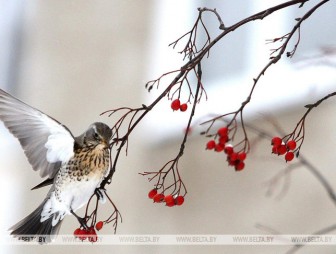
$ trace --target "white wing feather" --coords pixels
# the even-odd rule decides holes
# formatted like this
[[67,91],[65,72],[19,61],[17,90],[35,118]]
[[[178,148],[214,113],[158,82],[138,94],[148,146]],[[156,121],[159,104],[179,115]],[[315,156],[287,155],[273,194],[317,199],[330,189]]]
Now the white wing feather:
[[0,89],[0,119],[14,136],[18,138],[23,149],[30,163],[35,171],[39,171],[42,178],[43,177],[48,176],[49,178],[53,178],[62,163],[66,162],[73,156],[74,138],[70,131],[64,126],[49,116],[17,99]]
[[45,142],[45,147],[47,150],[46,158],[49,163],[55,163],[59,161],[63,162],[67,162],[73,155],[74,154],[73,149],[74,143],[74,139],[65,128],[59,128],[59,126],[56,127],[58,128],[50,128],[50,134],[46,143]]

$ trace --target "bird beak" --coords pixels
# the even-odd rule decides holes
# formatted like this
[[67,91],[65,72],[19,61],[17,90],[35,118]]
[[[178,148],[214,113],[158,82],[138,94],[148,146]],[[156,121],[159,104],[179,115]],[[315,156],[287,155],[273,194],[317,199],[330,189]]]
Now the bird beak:
[[109,146],[109,142],[105,140],[103,140],[102,143],[104,146],[104,148],[108,148]]

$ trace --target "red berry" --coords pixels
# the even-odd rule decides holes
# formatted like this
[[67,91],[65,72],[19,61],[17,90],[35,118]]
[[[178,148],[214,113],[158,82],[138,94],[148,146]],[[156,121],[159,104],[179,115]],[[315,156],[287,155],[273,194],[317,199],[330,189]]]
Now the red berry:
[[165,196],[161,193],[160,194],[156,194],[153,198],[153,201],[156,203],[162,202]]
[[238,171],[239,171],[243,170],[245,166],[244,162],[240,161],[235,165],[235,170]]
[[174,99],[176,100],[173,100],[171,104],[171,109],[172,107],[173,111],[179,110],[180,108],[180,100],[178,99]]
[[174,199],[172,195],[171,194],[166,196],[165,195],[164,200],[167,204],[168,203],[174,202]]
[[184,203],[184,197],[182,196],[177,196],[175,199],[175,201],[176,205],[180,206],[181,205]]
[[217,143],[213,140],[209,140],[211,141],[208,141],[206,145],[206,149],[211,150],[215,148],[216,144]]
[[228,136],[226,135],[222,136],[219,138],[219,143],[221,144],[225,144],[228,140]]
[[217,130],[218,135],[222,137],[223,136],[227,136],[228,132],[228,128],[227,127],[223,127],[219,129],[218,128],[218,132]]
[[224,149],[224,144],[218,143],[220,144],[216,144],[215,149],[216,152],[222,152]]
[[236,161],[231,160],[231,159],[228,155],[227,160],[229,165],[231,166],[235,166],[236,165]]
[[284,145],[280,145],[277,149],[277,151],[278,155],[282,155],[286,153],[287,151],[287,147]]
[[234,151],[233,147],[231,145],[227,145],[226,147],[225,145],[224,151],[227,155],[231,155]]
[[291,140],[286,143],[288,144],[286,144],[288,149],[290,150],[294,150],[296,147],[296,141],[292,140]]
[[229,157],[232,162],[234,162],[238,160],[238,154],[234,152],[230,154]]
[[82,229],[78,228],[74,231],[73,235],[74,233],[74,236],[79,236],[81,231],[81,230]]
[[80,230],[78,233],[78,238],[83,241],[84,240],[87,238],[87,233],[89,232],[85,231],[87,230],[81,229]]
[[89,227],[89,228],[86,232],[89,234],[96,234],[96,232],[94,226],[93,226]]
[[238,162],[239,164],[238,155],[236,152],[232,152],[231,154],[227,156],[227,160],[229,165],[231,166],[235,166]]
[[238,160],[243,161],[246,159],[246,153],[244,152],[242,152],[238,154]]
[[153,189],[148,193],[148,197],[151,199],[155,198],[154,197],[157,193],[157,189]]
[[188,106],[186,103],[184,103],[180,105],[179,109],[183,112],[185,112],[187,110]]
[[278,147],[282,144],[282,139],[279,137],[273,137],[272,141],[272,145]]
[[91,242],[96,242],[98,239],[96,232],[93,226],[91,226],[87,232],[88,236],[88,240]]
[[287,152],[285,156],[286,163],[288,161],[289,161],[293,160],[294,156],[294,153],[290,151],[291,152]]
[[102,229],[103,225],[103,223],[104,222],[100,221],[96,223],[96,226],[95,226],[98,231]]
[[171,207],[175,206],[175,201],[173,200],[169,202],[166,202],[166,206]]
[[272,149],[272,153],[277,154],[278,154],[278,147],[277,146],[273,146]]

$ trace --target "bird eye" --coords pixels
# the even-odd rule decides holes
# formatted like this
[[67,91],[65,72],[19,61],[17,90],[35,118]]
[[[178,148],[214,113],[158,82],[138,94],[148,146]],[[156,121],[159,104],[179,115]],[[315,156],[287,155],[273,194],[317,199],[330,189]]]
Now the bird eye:
[[95,132],[94,134],[94,138],[97,140],[101,139],[99,138],[99,134]]

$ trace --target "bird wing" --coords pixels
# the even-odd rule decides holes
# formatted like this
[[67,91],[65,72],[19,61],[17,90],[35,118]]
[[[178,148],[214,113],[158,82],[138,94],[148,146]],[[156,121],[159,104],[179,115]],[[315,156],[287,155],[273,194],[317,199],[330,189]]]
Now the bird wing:
[[74,138],[71,132],[62,124],[38,110],[17,99],[0,89],[0,119],[9,130],[19,141],[30,163],[35,171],[39,171],[41,177],[53,178],[55,175],[61,164],[66,162],[74,155]]

